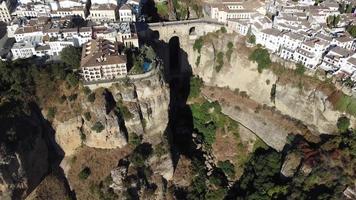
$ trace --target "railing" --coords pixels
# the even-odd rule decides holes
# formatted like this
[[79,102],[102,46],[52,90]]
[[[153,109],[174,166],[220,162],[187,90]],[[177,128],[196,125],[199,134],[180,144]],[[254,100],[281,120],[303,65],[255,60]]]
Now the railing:
[[221,25],[221,26],[225,25],[224,23],[216,21],[217,20],[207,19],[191,19],[193,20],[176,21],[160,22],[152,23],[148,23],[148,26],[151,27],[158,27],[165,26],[180,25],[196,24],[203,23],[210,24]]
[[157,65],[153,67],[150,71],[142,74],[130,75],[125,76],[118,78],[107,80],[89,81],[83,81],[83,84],[84,86],[97,85],[110,83],[114,83],[122,81],[128,78],[131,80],[135,81],[145,79],[157,74],[160,70],[163,64],[159,63]]

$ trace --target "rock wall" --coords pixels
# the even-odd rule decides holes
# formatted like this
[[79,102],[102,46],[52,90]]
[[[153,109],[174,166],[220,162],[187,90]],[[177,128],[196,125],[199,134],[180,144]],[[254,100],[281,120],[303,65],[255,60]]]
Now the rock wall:
[[[127,84],[119,83],[115,84],[108,89],[100,88],[95,91],[96,97],[93,103],[86,101],[82,101],[82,113],[74,118],[64,121],[54,121],[54,127],[56,131],[56,141],[63,149],[66,155],[72,155],[75,151],[82,143],[90,147],[109,149],[126,146],[128,134],[133,132],[139,135],[143,135],[143,139],[151,140],[152,144],[158,143],[153,136],[161,137],[168,123],[168,115],[169,93],[168,88],[159,74],[153,76]],[[116,102],[120,102],[129,110],[132,115],[131,119],[126,119],[118,113],[121,112],[116,109]],[[99,121],[104,127],[100,133],[92,128]],[[85,113],[90,113],[90,119],[86,119]]]
[[[337,120],[343,113],[333,110],[331,104],[327,99],[327,95],[315,88],[311,90],[300,89],[290,84],[283,84],[278,81],[278,77],[268,69],[259,74],[257,70],[257,64],[249,61],[246,47],[240,43],[242,39],[235,34],[220,34],[215,38],[205,42],[200,54],[192,48],[194,41],[190,40],[186,40],[181,42],[183,48],[187,55],[193,69],[193,73],[201,77],[207,85],[222,87],[227,87],[232,90],[245,91],[250,98],[263,105],[271,106],[275,106],[282,114],[290,116],[304,123],[310,129],[316,133],[332,133],[336,131],[336,126]],[[230,62],[224,55],[224,64],[220,72],[216,72],[214,68],[216,64],[215,57],[219,51],[226,53],[228,49],[227,45],[229,41],[234,42],[234,49]],[[275,102],[271,101],[272,84],[276,84],[276,89]],[[351,120],[355,125],[355,118],[351,116],[347,116],[352,119]],[[200,63],[197,67],[196,62],[200,55]]]

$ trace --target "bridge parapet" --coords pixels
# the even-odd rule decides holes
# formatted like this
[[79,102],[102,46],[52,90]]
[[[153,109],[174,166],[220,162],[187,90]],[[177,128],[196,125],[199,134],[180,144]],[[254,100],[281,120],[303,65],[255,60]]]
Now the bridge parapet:
[[[225,26],[225,24],[214,20],[208,19],[196,19],[192,20],[176,21],[163,22],[153,23],[149,23],[148,26],[151,30],[158,31],[160,36],[160,39],[165,41],[168,42],[170,38],[174,36],[183,37],[189,37],[189,39],[195,39],[200,36],[204,35],[210,32],[213,32],[220,29],[223,26]],[[192,29],[194,29],[194,34],[192,30]]]

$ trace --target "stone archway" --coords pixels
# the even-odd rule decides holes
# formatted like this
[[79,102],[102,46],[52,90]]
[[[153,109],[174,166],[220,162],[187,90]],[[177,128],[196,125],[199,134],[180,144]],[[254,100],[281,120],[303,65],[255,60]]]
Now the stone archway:
[[189,35],[196,35],[196,27],[190,27],[189,30]]

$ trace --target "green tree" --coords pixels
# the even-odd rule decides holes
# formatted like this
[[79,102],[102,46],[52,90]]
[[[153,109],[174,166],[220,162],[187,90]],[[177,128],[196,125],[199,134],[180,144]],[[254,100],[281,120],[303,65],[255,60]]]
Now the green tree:
[[348,26],[347,30],[350,35],[355,38],[356,36],[356,26],[355,25],[352,25]]
[[90,176],[91,172],[90,168],[88,167],[84,167],[80,172],[78,175],[79,179],[84,180],[88,178]]
[[344,132],[347,131],[350,125],[350,121],[349,118],[348,118],[344,116],[343,116],[339,118],[337,122],[337,128],[338,128],[340,132]]
[[190,79],[190,91],[189,98],[195,98],[199,96],[201,91],[201,87],[203,86],[203,82],[201,78],[196,76],[195,76]]
[[249,59],[253,61],[257,62],[258,66],[258,72],[261,73],[262,73],[263,69],[269,68],[272,63],[271,59],[270,58],[269,52],[267,50],[260,47],[259,47],[256,49],[250,54]]
[[202,37],[198,37],[200,38],[196,39],[193,45],[193,49],[194,51],[198,51],[199,55],[201,52],[201,48],[202,50],[203,44],[204,42]]
[[79,81],[78,77],[73,73],[69,73],[68,75],[67,73],[66,79],[67,83],[72,87],[76,87],[78,85]]
[[301,76],[302,75],[305,73],[305,66],[303,64],[299,63],[297,63],[296,66],[296,71],[295,69],[296,74]]
[[75,69],[80,67],[81,53],[81,48],[77,48],[73,46],[67,46],[69,47],[65,47],[60,53],[60,57],[63,62]]
[[104,126],[101,122],[97,121],[91,128],[93,130],[97,132],[98,133],[102,132],[105,128]]
[[228,160],[224,160],[226,161],[219,161],[218,163],[218,167],[221,168],[224,173],[228,176],[232,178],[234,178],[235,174],[235,166]]
[[92,93],[87,96],[87,100],[92,103],[95,101],[96,97],[95,93]]

